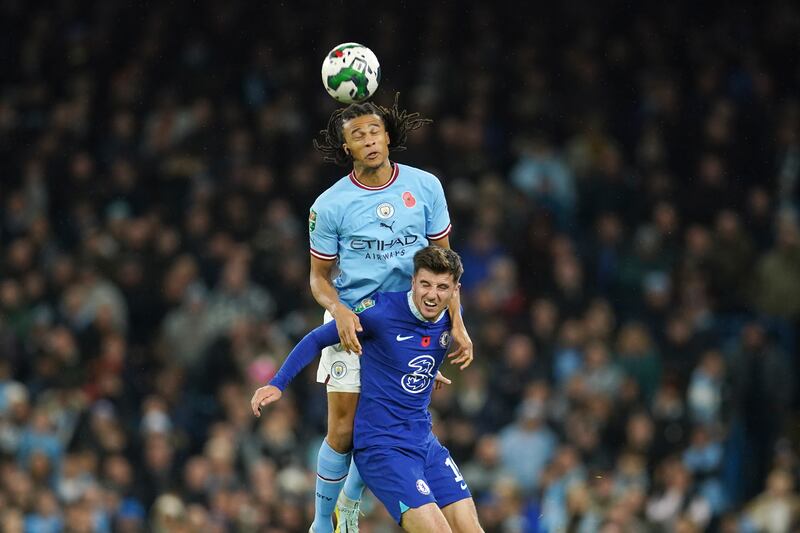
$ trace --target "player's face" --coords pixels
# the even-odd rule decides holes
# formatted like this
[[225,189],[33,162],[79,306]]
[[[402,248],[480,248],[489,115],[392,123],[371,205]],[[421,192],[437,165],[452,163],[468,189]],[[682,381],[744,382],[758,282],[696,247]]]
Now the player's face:
[[412,294],[413,300],[418,310],[423,317],[429,320],[437,317],[443,310],[447,308],[458,286],[451,274],[447,273],[441,274],[437,274],[425,269],[420,269],[414,276],[412,280]]
[[377,168],[388,163],[389,149],[389,136],[382,119],[378,115],[373,114],[357,117],[343,122],[343,129],[345,141],[344,147],[353,159],[354,164],[370,168]]

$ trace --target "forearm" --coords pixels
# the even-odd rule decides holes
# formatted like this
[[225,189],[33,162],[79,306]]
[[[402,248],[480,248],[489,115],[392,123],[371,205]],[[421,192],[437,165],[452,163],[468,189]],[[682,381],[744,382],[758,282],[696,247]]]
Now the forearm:
[[[460,289],[455,292],[448,308],[451,321],[454,326],[463,326],[464,324],[461,312]],[[434,244],[443,248],[450,249],[449,235],[442,238],[431,242],[431,244]]]
[[295,347],[289,354],[279,370],[268,384],[273,385],[282,390],[317,356],[324,347],[336,344],[338,340],[338,333],[334,322],[329,322],[309,332]]
[[312,275],[310,279],[310,286],[312,294],[317,303],[333,315],[336,307],[341,304],[338,293],[330,280],[320,275]]

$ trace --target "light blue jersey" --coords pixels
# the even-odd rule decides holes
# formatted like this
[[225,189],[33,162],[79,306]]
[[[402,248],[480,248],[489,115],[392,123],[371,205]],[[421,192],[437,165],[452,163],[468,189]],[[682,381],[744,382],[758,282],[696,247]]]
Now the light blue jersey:
[[338,262],[339,273],[333,282],[341,300],[351,307],[377,291],[390,292],[409,290],[413,269],[413,255],[433,240],[442,239],[450,233],[451,227],[445,196],[441,183],[434,175],[410,166],[393,163],[393,174],[387,184],[379,187],[369,187],[357,181],[353,172],[339,180],[316,199],[309,213],[310,253],[316,258]]

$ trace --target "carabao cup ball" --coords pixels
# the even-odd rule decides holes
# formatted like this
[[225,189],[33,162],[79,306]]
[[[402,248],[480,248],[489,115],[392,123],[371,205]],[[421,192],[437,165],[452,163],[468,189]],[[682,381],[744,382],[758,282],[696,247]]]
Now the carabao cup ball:
[[339,102],[346,104],[365,101],[372,96],[377,89],[380,81],[380,66],[376,55],[367,47],[357,43],[350,42],[341,44],[333,48],[324,59],[321,70],[322,81],[325,88],[330,95]]

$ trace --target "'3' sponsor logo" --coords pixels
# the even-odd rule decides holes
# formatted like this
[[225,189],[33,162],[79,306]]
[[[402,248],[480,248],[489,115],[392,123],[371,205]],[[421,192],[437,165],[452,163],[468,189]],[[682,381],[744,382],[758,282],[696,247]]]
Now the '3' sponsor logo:
[[434,369],[435,361],[433,357],[429,355],[421,355],[412,359],[407,365],[413,369],[413,371],[404,375],[401,379],[401,385],[404,390],[412,394],[419,394],[427,389],[434,377]]

